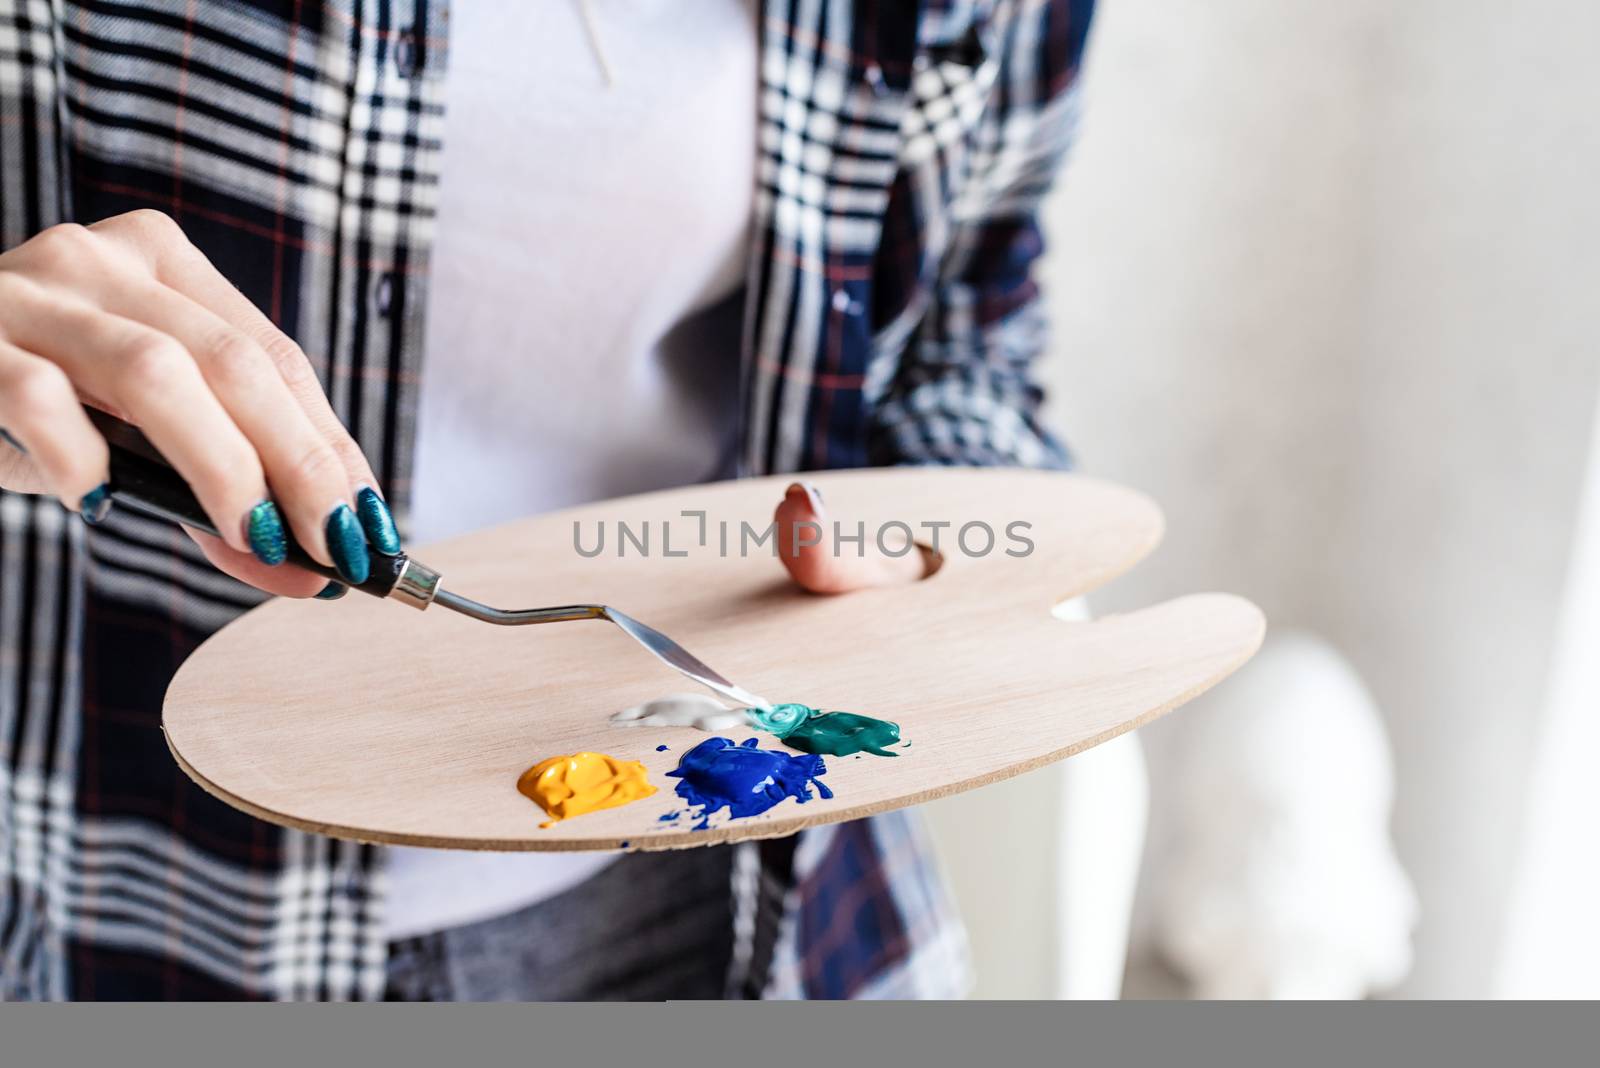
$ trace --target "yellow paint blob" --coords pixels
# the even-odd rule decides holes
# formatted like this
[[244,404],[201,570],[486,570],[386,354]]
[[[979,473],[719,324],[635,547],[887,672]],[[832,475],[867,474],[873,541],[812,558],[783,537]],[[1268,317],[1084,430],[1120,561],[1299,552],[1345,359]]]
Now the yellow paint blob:
[[642,762],[621,760],[608,755],[590,751],[548,758],[524,772],[518,780],[518,791],[539,804],[551,818],[540,826],[547,828],[562,820],[602,809],[616,807],[650,796],[657,791],[648,781],[646,770]]

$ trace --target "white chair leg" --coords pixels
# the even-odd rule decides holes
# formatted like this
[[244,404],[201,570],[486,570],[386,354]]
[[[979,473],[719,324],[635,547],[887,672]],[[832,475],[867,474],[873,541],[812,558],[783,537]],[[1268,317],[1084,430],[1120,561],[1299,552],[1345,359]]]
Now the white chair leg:
[[1064,999],[1115,999],[1121,995],[1130,927],[1147,822],[1149,785],[1142,747],[1136,734],[1130,733],[1074,757],[1063,763],[1057,874],[1057,996]]
[[[1052,767],[923,806],[970,935],[978,976],[977,997],[1107,999],[1120,996],[1148,810],[1148,782],[1142,746],[1135,735],[1128,734]],[[1067,622],[1089,619],[1086,603],[1080,599],[1057,606],[1054,614]]]
[[[1065,761],[1061,766],[1060,818],[1057,825],[1056,876],[1056,997],[1071,1000],[1103,1000],[1121,997],[1134,905],[1145,840],[1149,807],[1149,781],[1142,745],[1135,733],[1129,733]],[[1087,601],[1080,597],[1057,605],[1052,614],[1063,621],[1078,622],[1093,618]]]

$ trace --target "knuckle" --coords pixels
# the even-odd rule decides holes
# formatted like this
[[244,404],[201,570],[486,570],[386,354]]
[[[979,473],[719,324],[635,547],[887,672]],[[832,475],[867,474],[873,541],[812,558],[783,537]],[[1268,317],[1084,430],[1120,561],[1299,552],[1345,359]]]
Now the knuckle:
[[220,327],[204,342],[200,355],[208,373],[216,378],[219,385],[247,388],[259,382],[264,368],[260,351],[243,333],[231,327]]
[[340,424],[331,439],[331,445],[340,459],[347,472],[368,473],[367,480],[372,480],[366,458],[362,449]]
[[97,256],[99,251],[98,240],[88,228],[76,223],[61,223],[43,230],[28,243],[32,256],[39,265],[46,270],[69,269]]
[[141,208],[123,214],[107,221],[114,226],[125,227],[146,240],[164,243],[187,241],[182,228],[169,214],[153,208]]
[[46,243],[80,242],[90,240],[91,232],[87,226],[74,222],[63,222],[48,227],[39,233],[35,240]]
[[40,287],[25,275],[16,270],[4,269],[0,271],[0,310],[16,307],[24,300],[36,294]]
[[123,395],[137,398],[159,396],[169,391],[176,383],[183,371],[183,364],[189,361],[187,354],[176,341],[153,331],[141,331],[123,346],[116,365],[116,374]]
[[21,423],[29,423],[46,418],[56,409],[70,402],[75,403],[75,394],[68,376],[56,365],[39,360],[31,362],[8,374],[0,384],[0,392],[4,397],[4,407],[8,414],[8,419]]
[[317,373],[303,350],[292,339],[280,334],[262,340],[262,347],[288,385],[297,392],[308,389],[314,389],[320,392],[322,388]]
[[259,496],[251,490],[262,482],[259,457],[243,440],[233,446],[212,444],[195,463],[195,470],[186,473],[188,478],[212,497],[233,496]]
[[312,486],[325,480],[343,485],[345,478],[344,469],[336,453],[325,443],[319,442],[298,453],[287,471],[290,482],[303,486]]

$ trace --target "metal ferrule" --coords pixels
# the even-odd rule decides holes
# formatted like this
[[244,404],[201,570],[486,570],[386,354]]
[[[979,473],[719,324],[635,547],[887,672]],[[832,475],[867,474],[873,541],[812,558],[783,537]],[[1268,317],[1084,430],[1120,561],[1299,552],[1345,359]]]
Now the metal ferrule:
[[408,557],[397,580],[388,595],[392,599],[396,599],[420,610],[426,609],[433,601],[438,588],[440,574]]

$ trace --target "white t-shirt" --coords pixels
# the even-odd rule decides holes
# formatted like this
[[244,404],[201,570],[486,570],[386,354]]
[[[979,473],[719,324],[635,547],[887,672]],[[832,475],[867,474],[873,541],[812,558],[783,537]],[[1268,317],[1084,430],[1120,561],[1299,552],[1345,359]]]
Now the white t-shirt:
[[[736,422],[741,298],[755,180],[757,79],[754,0],[590,0],[599,41],[615,80],[609,87],[581,19],[579,0],[545,0],[539,3],[452,5],[444,154],[417,433],[410,537],[419,543],[580,502],[715,478],[730,468]],[[395,848],[388,867],[388,935],[395,939],[489,918],[559,893],[600,870],[615,854],[494,854]],[[529,765],[552,754],[529,752]],[[530,803],[530,826],[543,817]]]

